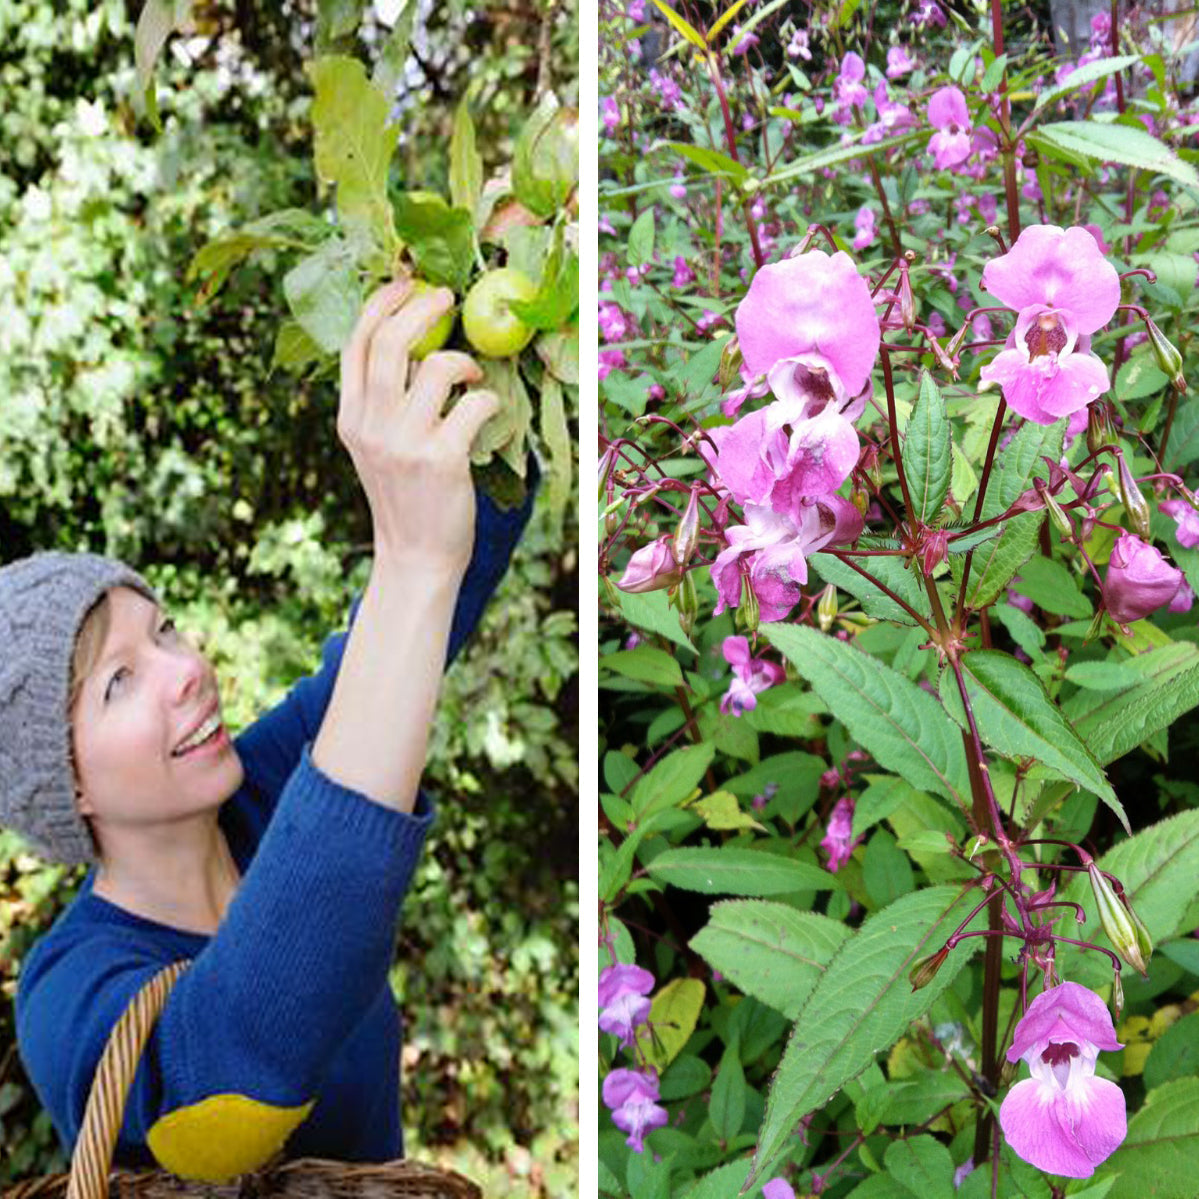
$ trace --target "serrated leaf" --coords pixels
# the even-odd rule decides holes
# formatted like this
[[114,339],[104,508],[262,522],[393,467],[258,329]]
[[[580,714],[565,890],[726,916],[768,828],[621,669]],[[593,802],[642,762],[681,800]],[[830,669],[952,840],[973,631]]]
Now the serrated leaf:
[[649,1063],[661,1072],[677,1057],[696,1027],[706,993],[704,983],[698,979],[680,978],[666,983],[653,997],[649,1019],[652,1028],[643,1025],[638,1029],[637,1040]]
[[1199,1079],[1189,1078],[1170,1082],[1149,1092],[1143,1106],[1129,1119],[1126,1139],[1101,1169],[1102,1173],[1118,1175],[1107,1199],[1177,1199],[1194,1193],[1195,1180],[1199,1173]]
[[578,115],[575,110],[563,108],[552,93],[546,93],[522,127],[513,150],[511,173],[513,194],[530,211],[541,217],[550,217],[567,202],[578,181]]
[[431,283],[447,286],[459,294],[464,291],[474,266],[474,236],[472,215],[465,209],[449,206],[439,195],[418,193],[397,193],[392,203],[396,231],[405,243],[421,275]]
[[630,230],[628,242],[628,260],[631,266],[641,266],[651,261],[653,256],[655,233],[655,213],[651,206],[641,213],[633,223]]
[[840,885],[834,874],[808,863],[771,853],[725,847],[670,848],[657,855],[647,866],[650,875],[659,882],[703,894],[722,894],[755,897],[800,891],[837,889]]
[[374,244],[388,256],[395,250],[395,237],[392,213],[387,197],[388,171],[400,129],[397,123],[389,124],[389,102],[385,95],[367,79],[364,65],[355,58],[331,54],[308,63],[306,69],[316,94],[310,111],[314,132],[314,165],[320,182],[335,187],[339,223],[364,230]]
[[709,1115],[719,1138],[726,1142],[733,1139],[741,1129],[746,1107],[746,1083],[737,1045],[732,1045],[725,1050],[712,1087],[709,1102]]
[[638,782],[631,795],[631,801],[639,820],[644,821],[648,816],[679,804],[693,793],[711,765],[715,755],[715,746],[707,742],[673,751],[654,765]]
[[[1126,831],[1131,831],[1122,806],[1101,768],[1059,708],[1049,698],[1042,683],[1029,668],[1007,654],[993,650],[978,650],[962,656],[961,663],[967,691],[982,739],[1001,754],[1014,759],[1030,758],[1045,764],[1100,797],[1119,818]],[[954,674],[947,669],[942,676],[940,691],[945,708],[965,730],[968,726]]]
[[716,903],[710,908],[709,922],[691,941],[690,946],[746,994],[751,995],[795,1020],[805,1001],[836,952],[852,934],[844,924],[813,912],[803,912],[785,904],[762,900],[735,900]]
[[1104,660],[1096,661],[1078,662],[1068,667],[1065,673],[1066,680],[1084,689],[1092,691],[1116,691],[1135,686],[1141,679],[1140,673],[1133,662],[1127,661]]
[[727,155],[714,150],[681,142],[668,142],[664,145],[674,153],[691,161],[705,170],[714,174],[728,176],[738,183],[743,182],[748,175],[747,168]]
[[[1027,421],[1015,434],[1010,442],[995,459],[991,481],[981,515],[984,519],[996,516],[1007,510],[1032,484],[1036,477],[1047,477],[1048,469],[1044,461],[1046,457],[1055,462],[1060,460],[1067,421],[1062,419],[1047,427]],[[1038,513],[1030,513],[1035,519]]]
[[[824,580],[858,599],[865,613],[876,620],[891,620],[913,626],[917,623],[904,608],[858,571],[831,552],[821,552],[810,558],[810,564]],[[914,570],[908,567],[905,559],[897,556],[880,556],[871,558],[855,558],[859,565],[922,616],[929,617],[930,607],[928,596]]]
[[884,1162],[889,1175],[922,1199],[955,1199],[954,1165],[947,1147],[928,1134],[897,1141],[888,1146],[884,1156]]
[[1137,682],[1123,691],[1111,693],[1079,692],[1063,704],[1063,709],[1097,761],[1106,764],[1122,756],[1199,704],[1199,648],[1190,643],[1179,642],[1139,654],[1127,663],[1138,675]]
[[[1005,523],[998,538],[987,542],[975,550],[971,559],[972,571],[966,601],[971,608],[979,609],[992,603],[1005,591],[1012,579],[1037,549],[1040,525],[1043,519],[1040,513],[1031,512],[1018,515]],[[954,580],[959,582],[964,566],[962,557],[951,557],[951,570]]]
[[1079,591],[1077,579],[1062,562],[1042,556],[1032,558],[1022,567],[1020,579],[1013,584],[1013,590],[1030,599],[1038,606],[1048,612],[1077,619],[1089,619],[1093,613],[1092,604]]
[[570,499],[573,473],[572,445],[562,385],[547,372],[542,381],[540,423],[541,439],[549,453],[548,488],[548,502],[551,523],[556,527],[560,524]]
[[1046,90],[1038,96],[1033,111],[1038,111],[1062,96],[1091,85],[1097,81],[1124,70],[1140,61],[1141,55],[1126,55],[1113,58],[1104,58],[1073,69],[1061,84]]
[[980,82],[980,89],[984,94],[996,92],[1002,80],[1007,63],[1007,55],[1003,54],[994,59],[986,69]]
[[[958,887],[937,886],[911,893],[869,918],[836,955],[804,1004],[772,1082],[750,1179],[765,1176],[787,1144],[799,1119],[826,1103],[845,1084],[898,1039],[911,1023],[931,1007],[972,955],[974,938],[956,947],[929,985],[913,992],[907,975],[917,959],[940,947],[975,901],[973,891],[964,896]],[[985,925],[985,915],[979,914],[971,925]]]
[[717,1168],[702,1176],[692,1185],[680,1194],[679,1199],[729,1199],[732,1195],[740,1199],[758,1199],[762,1192],[762,1183],[758,1183],[746,1190],[742,1189],[747,1169],[746,1163],[742,1160],[735,1160]]
[[684,686],[684,680],[680,666],[673,656],[666,651],[650,645],[639,645],[632,649],[619,651],[601,657],[600,663],[603,668],[635,680],[669,688]]
[[353,251],[342,238],[331,238],[310,255],[300,260],[284,277],[283,288],[289,307],[295,320],[324,353],[339,353],[351,336],[364,302],[359,275]]
[[918,398],[907,423],[903,444],[903,463],[913,506],[913,517],[926,525],[934,522],[942,513],[942,507],[949,487],[951,468],[951,450],[950,427],[942,394],[928,371],[922,374]]
[[464,99],[456,110],[450,142],[449,183],[452,206],[474,213],[482,193],[483,181],[483,160],[476,147],[475,127]]
[[1135,129],[1125,126],[1089,120],[1049,123],[1028,134],[1027,141],[1049,155],[1077,165],[1115,163],[1164,175],[1192,188],[1199,189],[1199,173],[1191,164],[1180,159],[1176,152],[1142,128]]
[[[763,186],[773,186],[782,183],[788,183],[801,176],[814,173],[856,158],[866,158],[908,143],[917,137],[917,133],[906,133],[898,136],[867,144],[855,141],[847,145],[839,144],[809,153],[774,171],[762,181]],[[861,133],[854,136],[860,139]]]
[[719,831],[727,831],[741,829],[755,829],[766,833],[766,828],[741,808],[738,798],[731,791],[719,790],[710,795],[697,800],[689,805],[689,809],[702,818],[707,828]]
[[961,807],[969,808],[969,785],[961,735],[939,703],[913,683],[878,660],[838,640],[801,626],[766,624],[760,633],[781,650],[853,736],[883,767],[905,777],[915,787],[947,796]]
[[670,607],[665,590],[641,594],[630,594],[617,590],[616,594],[622,616],[631,624],[642,630],[663,636],[679,645],[695,651],[695,646],[681,628],[677,611]]

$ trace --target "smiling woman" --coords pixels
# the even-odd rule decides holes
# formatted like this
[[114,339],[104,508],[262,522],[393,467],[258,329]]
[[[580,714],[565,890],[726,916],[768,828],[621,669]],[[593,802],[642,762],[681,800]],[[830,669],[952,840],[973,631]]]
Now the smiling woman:
[[74,1144],[102,1050],[118,1018],[147,981],[178,961],[185,963],[146,1050],[126,1107],[115,1158],[123,1166],[159,1165],[184,1178],[220,1183],[263,1165],[277,1153],[379,1163],[400,1156],[400,1021],[389,983],[396,920],[434,815],[420,784],[442,673],[470,632],[505,570],[532,506],[504,510],[472,487],[469,450],[495,399],[478,392],[441,415],[455,387],[478,380],[478,366],[464,353],[440,352],[414,363],[410,351],[446,311],[450,296],[400,282],[381,289],[367,304],[343,357],[338,429],[369,503],[375,545],[370,579],[352,614],[350,630],[327,641],[320,670],[233,739],[226,730],[213,667],[174,625],[150,583],[122,563],[88,553],[41,552],[0,569],[0,824],[20,833],[46,860],[92,866],[78,896],[22,963],[16,1027],[24,1065],[65,1146]]

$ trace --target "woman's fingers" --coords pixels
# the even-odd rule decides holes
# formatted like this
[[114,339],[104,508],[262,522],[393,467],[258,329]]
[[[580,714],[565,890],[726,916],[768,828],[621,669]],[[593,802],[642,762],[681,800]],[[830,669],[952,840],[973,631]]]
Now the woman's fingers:
[[441,413],[454,385],[478,383],[483,377],[483,372],[471,356],[457,351],[440,351],[432,354],[418,366],[409,389],[406,403],[419,426],[432,427]]
[[368,300],[362,311],[349,341],[341,353],[341,384],[342,402],[356,405],[361,399],[366,382],[368,351],[372,338],[385,320],[403,304],[413,289],[413,281],[407,278],[399,278],[376,290]]
[[489,390],[470,391],[460,398],[444,421],[443,432],[452,444],[463,453],[467,453],[484,424],[501,409],[499,396]]
[[367,354],[366,391],[373,399],[393,400],[402,393],[406,385],[409,355],[412,345],[421,339],[453,307],[454,295],[448,288],[433,288],[408,297],[400,308],[382,322],[370,340]]

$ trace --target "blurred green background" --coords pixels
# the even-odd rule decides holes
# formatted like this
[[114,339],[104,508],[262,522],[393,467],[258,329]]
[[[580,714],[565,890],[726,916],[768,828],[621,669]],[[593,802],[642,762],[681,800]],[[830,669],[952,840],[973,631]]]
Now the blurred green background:
[[[134,114],[133,30],[141,0],[0,0],[0,561],[45,548],[86,548],[122,557],[143,568],[217,665],[230,724],[239,728],[316,665],[323,636],[340,625],[369,564],[370,526],[352,469],[335,435],[336,384],[268,375],[286,261],[268,257],[242,270],[203,308],[183,278],[192,255],[213,235],[284,206],[316,210],[304,61],[312,52],[317,0],[221,0],[193,5],[192,30],[170,40],[155,70],[162,133]],[[409,1154],[457,1165],[493,1195],[577,1194],[577,497],[562,524],[551,522],[542,497],[510,572],[469,649],[448,674],[427,780],[443,811],[405,909],[393,979],[406,1019],[404,1120]],[[418,6],[415,35],[397,101],[396,185],[444,189],[453,106],[468,95],[488,171],[504,164],[540,81],[577,106],[578,1],[515,0],[483,7],[409,0]],[[71,897],[80,873],[41,866],[11,834],[0,833],[0,1185],[65,1166],[16,1053],[11,1004],[23,954]],[[354,50],[369,61],[387,33],[369,4]]]

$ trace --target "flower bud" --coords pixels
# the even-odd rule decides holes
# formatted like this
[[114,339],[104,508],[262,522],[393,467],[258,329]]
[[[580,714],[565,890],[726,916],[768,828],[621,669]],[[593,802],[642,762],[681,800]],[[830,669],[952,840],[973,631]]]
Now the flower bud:
[[948,532],[942,528],[931,532],[924,540],[921,556],[923,572],[926,577],[931,577],[935,569],[947,557],[948,539]]
[[727,390],[734,381],[739,378],[742,356],[738,339],[735,335],[727,338],[722,352],[718,372],[719,383],[722,390]]
[[681,580],[682,572],[671,551],[669,535],[664,535],[633,554],[620,580],[615,585],[627,593],[643,593],[675,586]]
[[598,477],[598,499],[600,503],[605,503],[609,483],[616,459],[616,451],[610,446],[600,458],[597,469]]
[[898,291],[900,314],[905,330],[910,334],[913,330],[916,318],[914,298],[910,282],[907,262],[902,262],[899,267],[900,279]]
[[680,626],[684,634],[689,637],[694,628],[698,613],[698,599],[693,572],[687,572],[673,592],[672,603],[678,609]]
[[1165,336],[1153,320],[1146,316],[1146,322],[1150,343],[1160,369],[1169,377],[1174,388],[1181,393],[1186,391],[1187,385],[1182,372],[1183,359],[1181,353]]
[[1092,402],[1088,407],[1088,418],[1086,438],[1088,450],[1091,454],[1098,453],[1101,448],[1110,443],[1113,437],[1113,431],[1110,419],[1110,411],[1106,403],[1100,402]]
[[1072,538],[1074,530],[1071,521],[1066,513],[1049,490],[1045,488],[1038,489],[1038,493],[1043,501],[1047,512],[1053,524],[1064,537]]
[[945,947],[931,955],[922,958],[917,961],[910,972],[909,977],[913,991],[921,989],[932,981],[950,952],[948,947]]
[[1116,968],[1114,970],[1112,1003],[1113,1007],[1114,1020],[1118,1022],[1120,1018],[1124,1005],[1124,993],[1122,981],[1122,973],[1120,969]]
[[1103,595],[1107,612],[1120,624],[1130,624],[1172,601],[1185,581],[1182,571],[1170,566],[1155,547],[1126,532],[1120,535],[1112,550],[1103,586]]
[[972,861],[979,852],[987,848],[990,842],[989,834],[983,833],[979,833],[968,841],[962,848],[963,855],[967,861]]
[[1093,861],[1088,866],[1088,872],[1102,927],[1120,957],[1144,976],[1147,972],[1148,959],[1152,952],[1152,945],[1144,926],[1126,905],[1120,901],[1109,881]]
[[1150,509],[1123,454],[1118,454],[1118,479],[1119,495],[1129,519],[1132,531],[1145,540],[1150,539]]
[[739,619],[746,632],[752,635],[756,634],[758,629],[760,614],[758,599],[748,578],[745,578],[741,602],[738,612]]
[[688,505],[676,531],[672,546],[672,551],[675,562],[681,567],[686,565],[694,553],[698,542],[699,532],[698,486],[692,486]]
[[817,612],[820,630],[826,633],[831,629],[838,613],[838,603],[837,590],[832,584],[828,584],[821,593],[817,606]]

